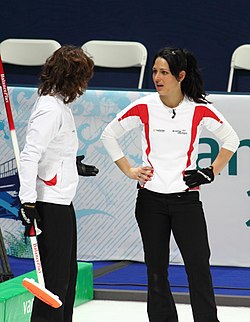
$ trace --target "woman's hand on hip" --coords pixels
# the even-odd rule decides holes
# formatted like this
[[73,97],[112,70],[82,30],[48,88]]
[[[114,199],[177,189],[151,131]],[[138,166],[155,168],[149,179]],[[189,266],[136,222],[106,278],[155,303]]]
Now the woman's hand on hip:
[[149,166],[145,166],[143,167],[134,167],[136,168],[131,167],[126,174],[129,178],[140,181],[145,183],[148,181],[152,180],[153,172],[153,168]]

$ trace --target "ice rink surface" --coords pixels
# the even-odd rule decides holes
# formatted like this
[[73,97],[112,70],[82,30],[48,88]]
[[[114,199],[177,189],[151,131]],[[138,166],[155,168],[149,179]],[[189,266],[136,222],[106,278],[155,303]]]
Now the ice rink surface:
[[[143,322],[148,322],[146,310],[146,302],[119,301],[97,300],[93,300],[75,308],[74,313],[73,322]],[[218,306],[218,317],[221,322],[250,322],[250,308],[242,307],[224,307]],[[179,322],[193,322],[193,319],[190,305],[181,304],[177,304],[177,309],[179,318]]]

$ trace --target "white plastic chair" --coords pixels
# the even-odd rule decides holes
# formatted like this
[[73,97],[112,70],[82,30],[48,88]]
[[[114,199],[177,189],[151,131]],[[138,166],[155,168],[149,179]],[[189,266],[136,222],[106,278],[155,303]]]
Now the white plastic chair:
[[250,44],[244,44],[246,45],[242,45],[235,49],[232,55],[230,67],[230,70],[228,84],[227,92],[231,92],[233,80],[234,73],[235,69],[239,69],[250,70]]
[[94,62],[95,66],[109,68],[119,68],[140,67],[140,74],[138,84],[138,89],[142,88],[143,81],[146,63],[147,61],[147,50],[145,46],[139,42],[121,41],[92,40],[82,45],[82,49],[91,56]]
[[24,66],[40,66],[44,64],[46,60],[53,52],[61,47],[60,43],[54,40],[48,39],[10,39],[5,40],[1,42],[0,47],[0,51],[3,63],[7,63],[12,64]]

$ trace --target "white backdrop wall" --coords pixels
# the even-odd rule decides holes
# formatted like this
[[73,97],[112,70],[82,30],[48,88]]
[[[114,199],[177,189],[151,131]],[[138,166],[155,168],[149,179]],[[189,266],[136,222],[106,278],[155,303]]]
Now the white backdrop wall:
[[[128,260],[143,261],[142,246],[137,225],[134,216],[134,209],[136,194],[136,182],[127,178],[121,173],[108,156],[100,140],[100,136],[106,124],[112,120],[116,113],[132,101],[149,93],[133,91],[112,91],[88,90],[85,95],[72,104],[72,108],[76,121],[79,140],[79,149],[78,153],[86,156],[85,163],[96,165],[100,170],[98,177],[81,177],[74,203],[76,209],[78,230],[78,258],[84,260]],[[216,94],[210,94],[209,98],[224,115],[236,130],[241,140],[241,146],[228,165],[211,185],[203,186],[201,193],[207,220],[212,255],[210,264],[217,265],[250,267],[250,161],[250,95]],[[6,183],[1,180],[2,176],[0,172],[0,223],[8,254],[23,257],[31,257],[31,252],[28,246],[23,242],[23,227],[17,219],[17,205],[8,202],[7,193],[15,198],[18,192],[12,189],[2,192],[1,187]],[[28,117],[37,95],[35,88],[23,88],[18,87],[9,89],[12,108],[20,149],[23,147]],[[3,103],[1,99],[0,104],[0,163],[4,164],[14,157]],[[200,143],[199,166],[206,166],[210,164],[220,144],[209,132],[204,132]],[[132,131],[122,139],[122,145],[126,154],[134,165],[140,164],[140,144],[136,132]],[[173,239],[171,239],[171,263],[183,263],[179,251]]]

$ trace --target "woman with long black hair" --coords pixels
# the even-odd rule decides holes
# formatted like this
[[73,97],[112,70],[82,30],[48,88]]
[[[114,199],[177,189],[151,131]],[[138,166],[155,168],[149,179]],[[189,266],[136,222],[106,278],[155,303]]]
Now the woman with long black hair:
[[[217,313],[209,265],[210,252],[206,224],[199,192],[200,185],[211,183],[216,175],[224,168],[238,147],[239,141],[237,134],[217,109],[206,98],[206,94],[203,89],[203,81],[194,56],[188,51],[184,49],[167,47],[160,50],[153,59],[152,77],[157,92],[143,97],[133,102],[122,111],[116,117],[105,129],[102,135],[102,141],[113,160],[123,173],[130,178],[138,181],[138,193],[135,212],[142,239],[148,276],[148,314],[150,322],[178,322],[178,316],[168,280],[169,250],[170,234],[172,232],[183,258],[188,278],[192,310],[195,322],[218,322]],[[204,127],[208,129],[222,141],[222,146],[215,160],[207,168],[197,169],[198,145],[201,132]],[[121,149],[118,140],[122,135],[136,127],[141,128],[142,166],[135,167],[131,166]]]

